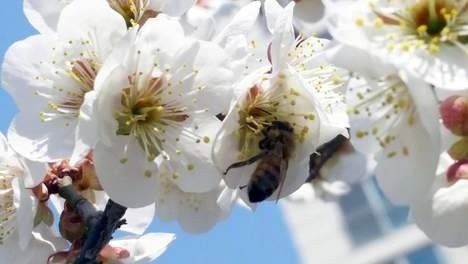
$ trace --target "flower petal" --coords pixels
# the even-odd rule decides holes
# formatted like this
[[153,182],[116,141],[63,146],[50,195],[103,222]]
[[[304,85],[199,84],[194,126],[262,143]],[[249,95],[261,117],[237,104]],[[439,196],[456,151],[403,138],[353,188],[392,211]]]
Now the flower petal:
[[58,34],[61,39],[78,41],[89,40],[95,49],[96,57],[104,59],[110,53],[113,47],[124,35],[127,31],[127,27],[123,18],[115,11],[111,8],[106,0],[75,0],[65,7],[61,13],[57,29]]
[[157,233],[149,233],[140,237],[128,237],[111,241],[110,246],[124,248],[130,252],[130,257],[128,258],[119,260],[119,263],[126,264],[143,264],[151,262],[157,258],[165,252],[170,244],[175,240],[175,234]]
[[24,12],[27,18],[33,27],[41,33],[44,34],[52,33],[56,31],[57,26],[60,14],[63,8],[71,2],[71,0],[66,0],[64,1],[60,0],[56,1],[42,0],[24,0],[23,5]]
[[120,230],[131,233],[139,235],[143,234],[152,222],[155,214],[155,204],[150,205],[145,207],[139,208],[128,208],[123,218],[127,220],[127,224],[122,226]]
[[74,127],[74,120],[58,119],[47,122],[42,122],[39,117],[26,112],[19,112],[10,125],[8,132],[8,138],[13,149],[21,155],[31,160],[45,162],[54,161],[70,157],[73,149],[75,132]]
[[16,216],[17,224],[17,228],[19,236],[19,244],[21,249],[24,250],[27,248],[30,241],[34,223],[34,219],[37,207],[37,200],[33,196],[30,190],[26,189],[21,179],[17,178],[12,182],[14,197],[15,195],[15,205],[18,211]]
[[[465,227],[468,214],[468,181],[463,179],[459,180],[453,184],[449,184],[446,179],[446,169],[441,169],[431,189],[425,195],[421,195],[417,201],[411,205],[411,209],[410,213],[411,217],[426,235],[433,240],[446,246],[453,247],[465,246],[468,242],[468,232]],[[442,157],[441,166],[447,168],[453,161],[447,157]]]
[[146,157],[139,144],[134,138],[118,137],[113,140],[113,145],[109,147],[99,142],[96,146],[94,153],[95,168],[101,184],[103,188],[110,198],[118,203],[131,208],[138,208],[152,204],[155,200],[156,182],[156,178],[158,171],[156,164],[152,162],[148,162]]

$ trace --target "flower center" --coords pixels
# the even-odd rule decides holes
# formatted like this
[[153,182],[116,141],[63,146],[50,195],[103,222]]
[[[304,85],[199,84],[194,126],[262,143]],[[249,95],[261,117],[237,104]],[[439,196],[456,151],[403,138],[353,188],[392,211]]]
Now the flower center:
[[67,77],[73,79],[79,87],[55,87],[55,89],[47,93],[37,92],[37,94],[50,100],[48,103],[48,111],[40,112],[40,118],[42,122],[45,122],[53,120],[59,117],[74,118],[79,116],[80,109],[84,101],[84,97],[86,93],[93,90],[95,79],[100,66],[93,60],[89,59],[80,59],[82,60],[77,60],[70,63],[70,70],[66,73]]
[[140,145],[144,150],[149,160],[153,160],[163,151],[164,135],[168,126],[175,126],[189,118],[186,107],[184,107],[175,101],[168,98],[166,86],[168,85],[165,74],[161,74],[157,77],[150,78],[146,84],[141,85],[136,75],[128,76],[129,86],[122,90],[121,99],[121,108],[116,114],[116,119],[118,123],[117,135],[129,136],[130,135],[135,136]]
[[420,29],[422,28],[428,35],[432,36],[440,34],[447,24],[447,20],[443,16],[447,14],[447,10],[453,10],[445,6],[445,1],[427,0],[425,1],[421,1],[412,7],[412,15],[416,26]]
[[[388,48],[393,50],[397,44],[403,51],[407,51],[413,48],[424,47],[432,54],[437,53],[440,49],[440,44],[443,43],[451,45],[456,45],[466,52],[468,51],[464,45],[468,43],[468,38],[466,32],[468,25],[468,20],[465,19],[468,14],[468,2],[464,1],[444,0],[420,0],[415,4],[403,8],[397,12],[384,14],[376,10],[374,12],[378,18],[374,21],[374,25],[377,29],[383,26],[394,26],[398,27],[400,36],[397,40],[392,34],[386,41],[389,45]],[[355,21],[360,26],[364,25],[365,20],[359,19]]]
[[[302,143],[310,132],[308,126],[304,126],[295,121],[299,116],[301,120],[312,121],[316,118],[314,113],[304,113],[296,111],[296,101],[300,95],[297,91],[288,87],[286,75],[280,74],[277,78],[271,79],[265,79],[260,83],[256,84],[250,88],[243,103],[238,107],[239,121],[239,129],[237,133],[239,137],[239,145],[238,147],[241,159],[245,159],[259,153],[258,144],[262,137],[262,132],[271,125],[275,121],[283,121],[290,122],[294,129],[295,139]],[[269,89],[264,89],[263,85],[269,86]]]
[[151,0],[108,0],[109,5],[123,17],[126,21],[127,27],[131,27],[137,24],[141,25],[145,23],[149,19],[157,16],[159,12],[153,10],[147,9],[147,8]]

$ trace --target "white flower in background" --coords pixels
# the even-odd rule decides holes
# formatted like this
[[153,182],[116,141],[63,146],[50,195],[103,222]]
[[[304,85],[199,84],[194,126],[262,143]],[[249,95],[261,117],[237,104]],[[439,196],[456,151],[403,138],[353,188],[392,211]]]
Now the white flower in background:
[[[258,20],[259,10],[261,5],[260,1],[253,1],[240,8],[240,3],[235,2],[225,1],[218,9],[212,10],[207,14],[197,12],[198,9],[204,9],[208,7],[198,5],[190,10],[185,18],[187,23],[191,25],[192,36],[200,39],[209,40],[223,48],[232,61],[232,69],[235,76],[246,76],[260,68],[269,66],[269,62],[265,59],[267,56],[265,47],[269,41],[270,35]],[[238,93],[236,86],[243,78],[236,78],[232,84],[234,91],[234,95]],[[229,109],[229,105],[226,106],[222,113],[226,114]],[[207,1],[206,5],[210,4],[214,4],[213,1]]]
[[306,36],[311,36],[315,34],[321,34],[326,33],[326,24],[325,17],[326,11],[324,3],[320,0],[279,0],[279,3],[286,4],[292,1],[296,2],[296,7],[294,13],[294,25],[298,31]]
[[[144,23],[148,18],[154,17],[161,12],[172,16],[179,16],[183,14],[194,4],[194,0],[107,0],[108,4],[124,18],[128,26]],[[56,31],[61,13],[64,7],[77,0],[24,0],[24,12],[31,25],[41,33],[51,33]],[[92,8],[94,6],[92,2],[88,2],[88,6]]]
[[[41,224],[35,227],[35,218],[38,205],[38,201],[30,189],[25,189],[25,182],[30,181],[31,176],[31,172],[9,147],[4,135],[0,134],[0,254],[4,263],[37,263],[36,257],[43,257],[44,262],[51,253],[58,247],[62,247],[63,244],[54,244],[50,241],[55,241],[51,230],[48,226]],[[46,239],[42,237],[48,237],[52,239]]]
[[[445,154],[441,158],[437,174],[432,185],[425,193],[421,193],[419,198],[411,204],[410,217],[427,236],[434,241],[450,247],[460,247],[468,244],[468,232],[465,228],[468,208],[467,199],[468,201],[468,168],[466,161],[461,163],[454,169],[457,171],[450,171],[449,168],[454,162],[449,156]],[[451,178],[456,176],[457,178]]]
[[[332,139],[339,134],[346,134],[347,121],[343,99],[336,91],[343,84],[340,80],[338,70],[325,64],[323,49],[327,44],[326,40],[314,38],[295,41],[292,23],[293,2],[280,12],[271,12],[270,6],[279,4],[273,1],[265,1],[265,10],[269,23],[274,34],[270,50],[272,65],[258,70],[244,79],[238,89],[242,92],[226,118],[215,142],[213,157],[219,170],[227,173],[225,179],[228,186],[235,189],[241,188],[241,197],[246,202],[258,202],[267,198],[274,200],[289,195],[300,187],[309,176],[309,157],[318,146]],[[260,178],[251,175],[263,175],[263,184],[251,184]],[[273,28],[273,21],[277,21]]]
[[118,12],[124,17],[126,21],[128,26],[137,24],[141,25],[144,24],[147,19],[155,17],[159,14],[162,13],[172,16],[181,16],[193,5],[195,0],[107,0],[112,8]]
[[466,200],[468,192],[468,125],[468,89],[456,95],[447,97],[441,104],[439,109],[444,126],[442,133],[442,149],[446,151],[441,157],[436,177],[432,178],[433,182],[431,187],[427,189],[425,193],[421,193],[416,201],[411,204],[411,209],[410,214],[418,226],[433,240],[444,245],[454,247],[463,246],[468,244],[468,232],[464,229],[468,206]]
[[52,229],[45,225],[38,225],[29,235],[31,238],[29,244],[27,245],[27,249],[20,248],[17,242],[18,233],[14,233],[10,239],[0,246],[0,255],[3,263],[15,263],[28,264],[47,263],[48,258],[57,251],[65,249],[68,246],[66,241],[56,236],[56,235]]
[[109,7],[105,0],[77,0],[64,8],[59,20],[56,34],[35,35],[16,43],[7,51],[2,69],[2,78],[5,89],[12,95],[20,111],[15,118],[10,127],[8,135],[13,148],[23,156],[35,161],[48,161],[66,158],[70,158],[73,150],[80,112],[86,94],[94,89],[94,80],[102,64],[114,46],[123,36],[127,30],[124,20],[114,11]]
[[103,67],[111,67],[96,86],[97,96],[94,109],[99,132],[99,140],[94,151],[97,174],[103,187],[112,199],[128,207],[141,207],[155,202],[158,171],[158,163],[162,160],[168,160],[171,179],[185,192],[208,192],[219,185],[221,177],[212,164],[210,153],[213,140],[220,123],[214,116],[225,108],[231,98],[229,89],[232,72],[228,69],[230,62],[222,49],[211,43],[186,38],[180,24],[174,19],[161,15],[156,18],[148,20],[135,37],[127,43],[125,56],[111,57],[110,60],[120,61],[115,67],[113,63]]
[[355,77],[351,78],[348,86],[347,99],[351,124],[351,142],[359,151],[373,156],[377,163],[375,174],[380,185],[387,196],[396,204],[408,204],[420,193],[424,192],[430,185],[435,174],[440,152],[439,118],[435,93],[428,84],[404,72],[361,50],[346,46],[339,46],[334,50],[330,52],[333,61],[340,66],[354,72]]
[[156,216],[163,221],[168,222],[173,221],[177,221],[184,231],[191,233],[200,233],[208,231],[215,225],[226,218],[230,213],[232,208],[235,204],[237,197],[231,190],[226,187],[224,183],[220,184],[219,187],[204,193],[196,193],[184,192],[175,184],[171,178],[171,174],[167,170],[167,166],[162,166],[158,181],[156,208]]
[[330,32],[335,39],[343,43],[357,47],[375,54],[382,54],[390,61],[397,61],[410,72],[417,77],[438,87],[455,90],[465,89],[468,82],[468,10],[466,1],[447,0],[403,1],[341,1],[331,4],[327,7]]
[[[107,245],[103,248],[99,254],[99,259],[104,264],[147,264],[151,263],[165,252],[170,244],[175,240],[175,235],[167,233],[148,233],[141,236],[130,236],[114,239]],[[68,250],[61,251],[51,255],[47,263],[52,264],[64,264],[73,262],[80,250],[72,247]],[[63,244],[66,241],[62,240]]]

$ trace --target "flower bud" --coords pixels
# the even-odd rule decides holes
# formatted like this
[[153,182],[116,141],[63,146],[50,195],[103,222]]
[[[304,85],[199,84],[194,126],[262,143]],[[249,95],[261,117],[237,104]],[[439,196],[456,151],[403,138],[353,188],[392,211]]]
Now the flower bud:
[[127,250],[123,248],[119,247],[115,247],[108,245],[106,245],[101,251],[99,255],[100,259],[105,263],[109,262],[111,263],[118,262],[118,260],[124,259],[130,257],[130,252]]
[[468,159],[468,137],[463,137],[465,138],[462,138],[452,145],[450,149],[448,151],[449,155],[455,160],[461,160]]
[[453,183],[461,179],[467,179],[468,181],[468,159],[464,160],[462,160],[458,161],[450,166],[447,172],[447,180],[449,183]]
[[460,96],[453,96],[448,98],[441,104],[439,109],[444,125],[453,133],[457,135],[464,136],[468,136],[468,97]]
[[73,210],[66,204],[64,210],[60,216],[59,229],[61,236],[71,242],[82,238],[86,231],[86,226],[82,218]]

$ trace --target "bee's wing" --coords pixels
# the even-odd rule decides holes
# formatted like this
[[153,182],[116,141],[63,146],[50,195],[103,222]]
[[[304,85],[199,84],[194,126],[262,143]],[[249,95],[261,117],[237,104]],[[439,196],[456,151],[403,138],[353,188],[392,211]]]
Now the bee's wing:
[[281,160],[280,165],[279,184],[276,200],[277,203],[279,199],[283,188],[286,177],[289,161],[288,159],[284,157],[283,152],[283,144],[277,144],[274,151],[274,155],[278,156]]

